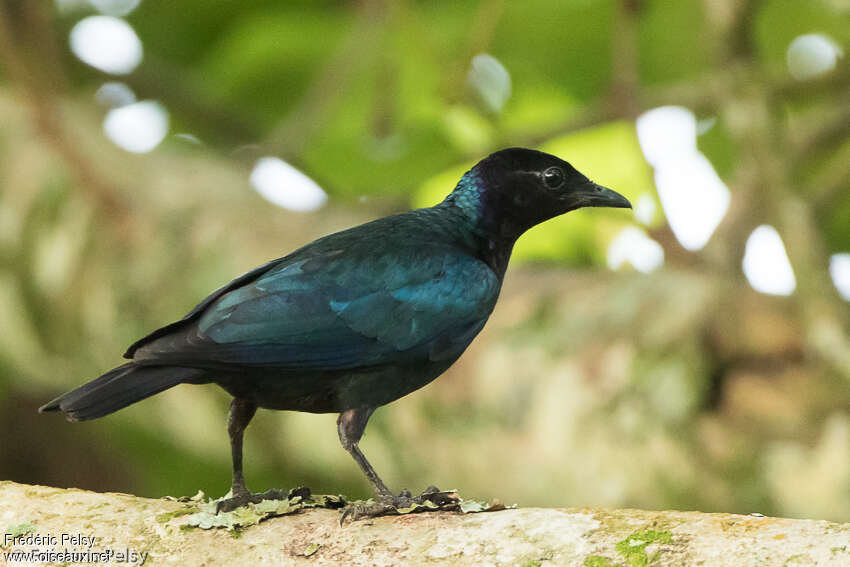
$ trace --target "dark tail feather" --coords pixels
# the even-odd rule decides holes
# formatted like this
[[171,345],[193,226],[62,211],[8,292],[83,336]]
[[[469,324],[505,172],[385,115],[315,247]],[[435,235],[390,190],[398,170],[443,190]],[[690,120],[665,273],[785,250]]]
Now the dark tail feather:
[[205,371],[200,369],[168,366],[140,366],[133,362],[129,362],[120,366],[93,380],[61,396],[39,408],[39,413],[62,410],[69,421],[81,421],[97,418],[111,413],[183,382],[197,380]]

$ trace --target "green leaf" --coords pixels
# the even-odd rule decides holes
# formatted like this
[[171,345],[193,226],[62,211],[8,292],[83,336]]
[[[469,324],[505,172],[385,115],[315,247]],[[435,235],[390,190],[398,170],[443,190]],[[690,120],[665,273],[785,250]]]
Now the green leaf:
[[[221,35],[217,45],[211,45],[204,58],[195,66],[214,95],[252,112],[258,119],[265,120],[268,127],[274,126],[277,120],[303,96],[305,88],[326,59],[331,56],[333,47],[344,34],[348,21],[345,12],[292,8],[256,12],[236,18],[227,31]],[[324,39],[320,42],[316,41],[317,36]]]

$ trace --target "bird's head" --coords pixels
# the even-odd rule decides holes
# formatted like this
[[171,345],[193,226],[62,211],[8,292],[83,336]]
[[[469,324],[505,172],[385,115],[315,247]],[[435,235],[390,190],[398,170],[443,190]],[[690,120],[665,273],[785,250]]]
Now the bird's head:
[[509,148],[494,153],[482,160],[467,173],[453,194],[455,199],[465,201],[477,209],[481,223],[508,236],[517,236],[529,228],[551,218],[582,207],[608,207],[631,208],[629,201],[618,193],[594,183],[564,160],[549,154],[525,148]]

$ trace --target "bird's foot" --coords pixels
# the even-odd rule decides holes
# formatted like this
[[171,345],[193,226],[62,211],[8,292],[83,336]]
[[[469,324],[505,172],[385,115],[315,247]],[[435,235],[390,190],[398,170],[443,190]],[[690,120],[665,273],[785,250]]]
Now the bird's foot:
[[379,496],[375,499],[366,502],[352,503],[344,508],[340,521],[341,525],[348,519],[355,521],[364,518],[372,518],[385,515],[405,514],[424,511],[445,510],[457,510],[461,499],[455,491],[440,491],[437,487],[429,486],[423,493],[415,497],[406,489],[401,491],[398,495],[388,494]]
[[[232,497],[219,500],[216,506],[216,514],[224,512],[229,512],[241,507],[246,506],[251,503],[256,504],[264,500],[284,500],[290,497],[290,494],[280,490],[272,489],[262,493],[252,493],[247,490],[234,492]],[[309,495],[309,489],[305,489]]]

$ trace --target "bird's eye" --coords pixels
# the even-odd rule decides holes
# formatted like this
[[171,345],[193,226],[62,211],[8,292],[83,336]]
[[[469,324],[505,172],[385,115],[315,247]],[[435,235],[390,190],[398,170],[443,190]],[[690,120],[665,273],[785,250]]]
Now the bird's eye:
[[555,189],[561,186],[564,182],[565,177],[563,171],[557,167],[550,167],[543,172],[543,180],[546,186],[551,189]]

